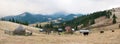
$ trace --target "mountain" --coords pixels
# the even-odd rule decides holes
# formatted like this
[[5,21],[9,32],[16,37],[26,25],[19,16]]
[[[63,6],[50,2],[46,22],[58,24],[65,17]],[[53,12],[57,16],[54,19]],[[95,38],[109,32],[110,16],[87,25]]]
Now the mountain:
[[52,13],[51,17],[58,18],[62,17],[62,18],[66,16],[68,14],[64,12],[57,12],[53,14]]
[[81,16],[81,14],[70,14],[68,15],[65,17],[64,16],[65,21],[68,21],[76,17],[74,16],[78,16],[77,17]]
[[5,21],[0,21],[0,30],[7,30],[14,31],[17,27],[21,26],[25,28],[26,28],[27,31],[31,31],[35,33],[39,33],[39,28],[32,27],[20,24],[11,22]]
[[[35,15],[28,12],[26,12],[19,15],[15,16],[8,16],[3,18],[7,20],[8,20],[12,18],[15,18],[13,19],[21,21],[26,22],[33,23],[40,22],[47,21],[47,17],[48,17],[50,16],[46,16],[39,14],[40,15]],[[45,18],[44,19],[44,17],[45,17]]]
[[14,18],[16,20],[30,23],[31,24],[41,22],[45,22],[49,21],[48,18],[51,18],[53,20],[57,20],[59,18],[65,19],[63,20],[66,21],[74,19],[74,16],[80,16],[84,14],[68,14],[59,12],[51,15],[52,14],[48,15],[38,14],[33,14],[28,12],[24,12],[24,13],[14,16],[8,16],[1,18],[7,20],[8,21],[10,19]]

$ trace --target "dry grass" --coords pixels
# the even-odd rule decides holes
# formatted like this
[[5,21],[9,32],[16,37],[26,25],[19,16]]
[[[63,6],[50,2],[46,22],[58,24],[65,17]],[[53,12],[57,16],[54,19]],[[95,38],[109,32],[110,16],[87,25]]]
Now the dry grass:
[[[11,31],[16,29],[16,28],[20,26],[20,24],[10,22],[4,21],[0,21],[0,29],[5,30],[11,30]],[[22,25],[26,30],[36,32],[34,33],[39,33],[39,28],[36,28],[28,26]]]
[[56,35],[50,34],[52,35],[40,34],[35,34],[35,32],[33,36],[17,36],[7,35],[2,32],[4,31],[0,31],[0,44],[120,44],[119,40],[120,42],[120,30],[115,30],[115,32],[107,31],[105,33],[101,34],[99,32],[93,33],[92,33],[88,36],[84,36],[80,34],[81,35],[74,35],[76,34],[72,35]]
[[[62,35],[52,34],[48,35],[40,33],[39,35],[38,33],[38,29],[33,27],[25,26],[23,27],[29,28],[26,30],[32,30],[34,32],[33,35],[34,36],[16,36],[4,34],[4,31],[1,29],[6,29],[13,30],[20,25],[18,24],[4,21],[0,21],[0,44],[120,44],[119,40],[120,42],[120,29],[114,29],[115,31],[116,32],[112,32],[111,30],[104,31],[106,32],[102,34],[100,34],[98,30],[91,30],[94,32],[89,34],[91,35],[87,36],[84,36],[80,34],[77,32],[76,33],[78,34],[70,35]],[[113,25],[105,27],[100,27],[103,28],[115,27],[118,25],[116,24],[114,25]],[[98,29],[97,27],[96,29]]]

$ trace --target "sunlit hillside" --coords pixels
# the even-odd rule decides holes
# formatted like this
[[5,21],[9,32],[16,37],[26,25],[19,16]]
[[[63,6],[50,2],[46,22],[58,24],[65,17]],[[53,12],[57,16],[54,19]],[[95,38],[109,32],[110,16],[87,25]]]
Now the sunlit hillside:
[[[94,31],[92,30],[90,34],[88,36],[84,36],[78,32],[74,32],[76,33],[72,35],[67,34],[59,35],[58,36],[56,32],[56,34],[52,34],[48,35],[40,33],[38,33],[40,34],[36,33],[37,29],[32,27],[28,27],[33,31],[34,34],[31,36],[17,36],[9,35],[5,34],[3,29],[7,29],[12,30],[13,28],[13,30],[20,24],[12,23],[13,22],[0,21],[0,29],[1,27],[0,32],[0,44],[119,44],[120,42],[119,43],[120,39],[120,35],[119,32],[120,34],[120,29],[118,28],[114,29],[115,31],[116,32],[112,32],[111,30],[104,31],[106,32],[101,34],[100,31]],[[114,27],[114,25],[112,26],[109,27]],[[114,24],[116,25],[118,24]]]

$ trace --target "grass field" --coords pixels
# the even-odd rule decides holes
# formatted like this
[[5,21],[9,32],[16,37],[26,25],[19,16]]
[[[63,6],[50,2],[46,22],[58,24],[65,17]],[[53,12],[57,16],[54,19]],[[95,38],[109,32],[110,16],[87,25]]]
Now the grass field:
[[118,29],[116,30],[114,31],[116,32],[106,31],[104,32],[106,33],[101,34],[98,32],[89,34],[88,36],[84,36],[80,34],[66,35],[58,35],[52,34],[48,35],[44,34],[38,34],[34,33],[33,36],[15,36],[4,34],[4,33],[1,29],[0,32],[0,44],[120,44],[120,30]]
[[[97,28],[94,30],[93,28],[92,32],[92,34],[91,32],[88,36],[84,36],[78,32],[74,33],[76,34],[70,35],[59,35],[54,33],[49,35],[44,34],[40,33],[39,34],[38,28],[31,27],[27,26],[23,26],[27,28],[27,30],[32,30],[33,31],[33,35],[31,36],[16,36],[4,34],[4,30],[2,29],[6,29],[13,30],[17,27],[19,26],[19,24],[13,23],[12,22],[0,21],[0,44],[120,44],[120,29],[118,29],[117,25],[118,27],[118,24],[112,25],[105,27],[102,28],[106,29],[114,29],[115,31],[115,32],[110,31],[112,30],[105,30],[105,33],[101,34],[100,34],[99,30],[101,29]],[[117,29],[115,29],[113,28],[117,28]]]

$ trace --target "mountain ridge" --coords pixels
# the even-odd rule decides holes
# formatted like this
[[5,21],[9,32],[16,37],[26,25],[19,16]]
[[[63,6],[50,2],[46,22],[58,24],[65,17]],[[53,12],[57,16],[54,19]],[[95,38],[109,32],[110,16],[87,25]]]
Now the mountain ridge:
[[[7,21],[10,19],[14,18],[16,20],[27,22],[31,24],[38,22],[45,22],[49,21],[48,18],[51,18],[53,20],[57,20],[58,18],[62,18],[66,20],[63,21],[66,21],[74,19],[74,16],[80,16],[84,14],[76,14],[68,15],[70,14],[66,15],[65,13],[57,13],[48,15],[38,14],[34,14],[29,12],[25,12],[23,13],[15,16],[11,16],[1,17]],[[66,19],[66,18],[67,18],[68,19]]]

